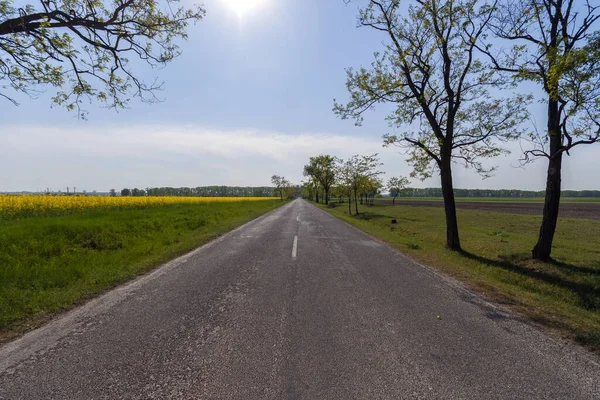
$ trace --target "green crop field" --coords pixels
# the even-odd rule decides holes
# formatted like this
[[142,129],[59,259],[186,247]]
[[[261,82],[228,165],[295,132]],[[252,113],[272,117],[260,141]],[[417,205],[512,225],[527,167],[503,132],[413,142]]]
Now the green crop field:
[[[326,211],[383,240],[419,261],[449,274],[486,296],[502,303],[542,324],[582,343],[596,351],[600,351],[600,220],[559,218],[552,256],[555,261],[547,263],[530,260],[530,252],[536,241],[541,220],[541,216],[518,215],[483,211],[458,209],[459,226],[464,253],[453,252],[445,248],[445,224],[443,208],[381,205],[360,207],[361,214],[357,216],[348,216],[346,204]],[[398,224],[390,224],[393,218],[397,220]]]
[[284,204],[273,200],[258,201],[218,202],[194,204],[174,204],[141,209],[88,211],[82,214],[63,216],[22,218],[16,220],[0,221],[0,341],[7,339],[42,322],[44,318],[147,271],[160,264],[197,247],[213,238]]

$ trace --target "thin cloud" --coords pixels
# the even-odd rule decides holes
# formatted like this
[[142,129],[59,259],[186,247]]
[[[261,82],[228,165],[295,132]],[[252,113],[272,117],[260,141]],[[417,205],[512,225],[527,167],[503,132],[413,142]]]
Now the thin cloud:
[[[311,155],[330,154],[343,158],[356,154],[368,154],[379,153],[386,173],[385,177],[410,174],[410,168],[405,161],[406,157],[393,148],[382,148],[380,138],[324,133],[287,134],[279,132],[252,130],[227,130],[203,127],[183,126],[178,127],[145,125],[122,127],[96,127],[79,124],[75,127],[52,128],[35,125],[6,127],[0,138],[0,191],[55,189],[65,190],[67,186],[100,190],[127,187],[227,185],[268,185],[271,174],[281,174],[298,184],[303,178],[301,169]],[[484,181],[471,170],[466,170],[459,165],[454,166],[455,186],[465,188],[505,188],[541,190],[544,186],[545,164],[543,160],[528,166],[526,170],[514,168],[519,157],[519,145],[511,144],[512,156],[489,160],[489,164],[501,166],[495,176]],[[595,162],[596,148],[589,146],[578,150],[574,157],[566,158],[563,179],[565,189],[596,189],[600,166]],[[439,179],[433,178],[424,182],[412,181],[415,187],[439,186]]]

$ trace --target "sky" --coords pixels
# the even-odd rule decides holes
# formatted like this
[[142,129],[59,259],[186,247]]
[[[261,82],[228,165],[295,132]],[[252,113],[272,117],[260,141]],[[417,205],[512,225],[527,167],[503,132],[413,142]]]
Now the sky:
[[[383,107],[367,114],[362,127],[356,127],[353,122],[341,120],[332,113],[333,100],[347,101],[344,68],[368,66],[385,38],[378,32],[356,28],[357,3],[345,4],[343,0],[259,0],[258,4],[241,14],[225,0],[205,0],[206,18],[189,29],[189,39],[181,44],[182,55],[164,69],[153,70],[140,63],[136,71],[146,82],[157,78],[165,83],[165,89],[157,95],[164,101],[151,105],[133,99],[128,109],[117,112],[101,108],[95,104],[84,106],[89,112],[88,120],[79,120],[74,113],[51,106],[50,97],[56,92],[50,87],[36,99],[16,96],[21,104],[17,107],[1,99],[2,121],[0,125],[0,191],[64,190],[68,187],[91,191],[139,187],[227,185],[252,186],[269,185],[272,174],[283,175],[296,184],[302,180],[302,168],[310,156],[327,153],[343,158],[356,154],[379,153],[386,179],[392,176],[408,175],[411,170],[399,148],[382,148],[382,135],[393,132],[384,119],[387,110]],[[494,176],[484,180],[472,171],[458,165],[454,166],[456,187],[471,188],[542,190],[545,186],[545,161],[541,161],[519,168],[520,144],[514,143],[508,146],[512,153],[487,162],[500,167]],[[563,189],[600,189],[600,165],[597,161],[599,146],[581,146],[564,160]],[[412,187],[440,187],[438,177],[422,182],[413,178]],[[536,104],[539,124],[543,125],[543,108]]]

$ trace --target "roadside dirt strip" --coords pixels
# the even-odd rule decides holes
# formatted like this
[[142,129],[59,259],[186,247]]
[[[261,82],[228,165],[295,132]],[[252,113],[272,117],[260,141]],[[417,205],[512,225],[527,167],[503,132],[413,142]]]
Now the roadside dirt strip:
[[[501,202],[456,202],[457,208],[462,209],[520,214],[531,215],[542,215],[543,207],[543,203],[523,203]],[[563,202],[560,206],[560,216],[566,218],[579,218],[600,220],[600,203],[567,203]],[[396,205],[404,205],[426,207],[444,207],[443,202],[434,200],[396,200]],[[391,205],[391,201],[385,200],[376,200],[376,204],[384,204]]]
[[487,302],[449,278],[415,262],[395,250],[299,199],[255,220],[209,244],[52,321],[48,325],[0,348],[0,399],[466,399],[600,399],[600,359],[580,347],[553,336]]

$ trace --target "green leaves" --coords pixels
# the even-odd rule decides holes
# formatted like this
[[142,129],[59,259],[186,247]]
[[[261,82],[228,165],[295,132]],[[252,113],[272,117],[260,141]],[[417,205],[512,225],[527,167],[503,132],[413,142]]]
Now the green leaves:
[[[589,144],[600,141],[600,113],[598,103],[600,96],[600,6],[578,6],[575,0],[557,2],[546,0],[502,0],[499,4],[499,12],[495,14],[491,25],[494,35],[512,45],[510,53],[498,48],[494,54],[488,49],[485,53],[493,62],[495,69],[511,74],[516,82],[529,81],[537,83],[543,90],[546,103],[559,105],[548,122],[548,128],[541,132],[532,132],[530,138],[533,148],[525,152],[525,161],[541,156],[550,158],[563,153],[580,144]],[[557,145],[553,151],[547,147],[550,136]]]
[[386,188],[392,196],[397,197],[403,190],[407,188],[410,183],[409,179],[400,175],[399,177],[390,177],[387,183]]
[[[0,79],[8,83],[6,87],[34,96],[38,85],[50,85],[61,89],[53,99],[54,103],[70,110],[77,110],[80,116],[86,116],[81,106],[83,100],[96,101],[110,108],[125,108],[132,95],[148,102],[159,101],[155,93],[163,87],[161,83],[146,84],[139,79],[129,65],[128,54],[143,60],[153,67],[165,65],[179,55],[177,40],[187,38],[186,29],[190,22],[201,20],[204,15],[203,7],[184,7],[174,8],[175,1],[141,0],[62,0],[55,2],[41,2],[37,8],[31,5],[17,10],[9,0],[0,0]],[[1,96],[11,99],[10,94],[0,92]]]
[[496,72],[479,55],[478,45],[486,33],[487,25],[495,8],[487,4],[473,0],[423,0],[409,6],[407,17],[396,1],[370,1],[368,7],[359,14],[359,24],[382,32],[386,39],[384,53],[376,53],[369,69],[347,70],[347,85],[351,99],[345,104],[335,103],[334,112],[343,119],[352,119],[360,125],[366,112],[379,104],[391,104],[394,108],[387,118],[391,127],[403,130],[402,134],[384,136],[384,146],[394,145],[404,149],[413,168],[412,176],[424,179],[431,176],[436,168],[442,168],[443,157],[448,157],[486,176],[494,169],[483,167],[482,160],[503,153],[498,143],[518,138],[522,133],[520,126],[527,116],[526,105],[529,99],[523,96],[509,96],[502,100],[491,95],[488,88],[500,85],[502,81]]

